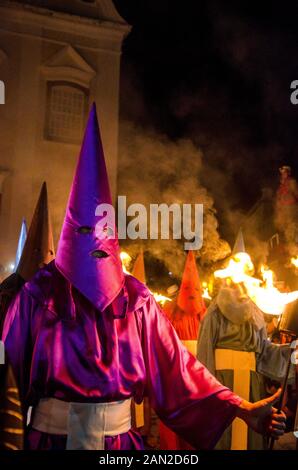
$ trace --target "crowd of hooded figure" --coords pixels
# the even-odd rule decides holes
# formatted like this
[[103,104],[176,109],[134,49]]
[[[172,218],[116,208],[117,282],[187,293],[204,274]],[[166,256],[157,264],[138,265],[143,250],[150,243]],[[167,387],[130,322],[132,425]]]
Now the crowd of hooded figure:
[[[212,298],[203,299],[202,291],[194,254],[189,251],[187,258],[179,292],[174,301],[166,303],[164,310],[185,346],[198,358],[219,381],[247,400],[257,401],[269,395],[272,390],[276,391],[284,381],[291,352],[291,339],[283,344],[273,342],[267,330],[266,316],[250,298],[244,286],[235,283],[228,277],[223,280],[218,280],[216,286],[217,294]],[[249,428],[242,420],[236,419],[225,431],[215,446],[218,450],[261,450],[269,448],[267,435],[262,435]],[[161,447],[169,449],[182,449],[189,448],[184,441],[161,423],[160,428]],[[231,255],[234,260],[246,253],[242,230],[240,229]],[[294,397],[292,405],[293,410],[287,416],[287,431],[293,430],[293,420],[296,411],[297,401]],[[295,392],[295,366],[291,365],[289,376],[289,390]],[[295,439],[292,432],[291,447],[295,447]],[[208,302],[208,309],[204,304]]]
[[[249,442],[257,432],[259,442],[269,435],[277,438],[285,433],[285,415],[274,408],[278,393],[266,398],[261,397],[257,383],[259,372],[278,377],[284,366],[283,349],[268,344],[254,307],[249,300],[238,311],[238,315],[229,311],[236,295],[227,287],[204,316],[198,350],[200,362],[195,356],[189,338],[178,337],[179,313],[176,317],[177,333],[168,314],[163,311],[145,285],[134,277],[123,273],[114,221],[108,221],[101,234],[94,230],[97,222],[96,208],[100,203],[112,204],[108,179],[95,104],[90,112],[72,185],[56,254],[54,250],[48,211],[46,184],[43,185],[16,272],[1,283],[1,333],[5,348],[5,365],[0,368],[0,446],[4,449],[78,449],[95,450],[144,449],[144,440],[132,422],[132,408],[146,399],[165,427],[186,445],[196,449],[212,449],[225,439],[227,447],[239,448],[243,443],[234,442],[233,433],[234,425],[245,437],[249,426]],[[222,368],[223,361],[237,362],[240,342],[242,357],[248,364],[244,372],[251,372],[250,393],[235,386],[237,374]],[[197,319],[191,318],[190,330],[196,330]],[[194,296],[187,295],[185,302]]]

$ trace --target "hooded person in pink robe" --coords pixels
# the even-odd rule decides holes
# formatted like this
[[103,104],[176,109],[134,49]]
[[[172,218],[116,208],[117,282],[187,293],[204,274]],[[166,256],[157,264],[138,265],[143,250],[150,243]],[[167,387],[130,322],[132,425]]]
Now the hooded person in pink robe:
[[266,429],[265,421],[269,419],[272,433],[283,434],[283,415],[272,414],[271,404],[267,400],[253,405],[243,400],[221,384],[183,346],[170,323],[146,287],[133,277],[123,273],[119,253],[119,248],[114,221],[104,215],[95,215],[98,204],[112,204],[95,106],[90,113],[69,199],[65,218],[55,260],[38,272],[33,279],[26,283],[8,310],[4,326],[3,339],[19,385],[24,408],[33,405],[33,417],[27,433],[27,448],[32,449],[143,449],[141,435],[131,429],[127,410],[131,397],[138,403],[148,395],[151,405],[165,424],[197,449],[212,449],[225,429],[237,415],[262,432]]

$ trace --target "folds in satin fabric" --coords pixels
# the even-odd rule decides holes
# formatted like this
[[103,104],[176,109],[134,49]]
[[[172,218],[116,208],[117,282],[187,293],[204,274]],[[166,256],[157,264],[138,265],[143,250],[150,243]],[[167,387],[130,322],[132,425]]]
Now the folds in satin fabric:
[[[200,362],[195,359],[182,344],[169,321],[145,286],[131,276],[125,276],[125,287],[128,297],[128,307],[125,317],[119,318],[112,315],[109,307],[101,313],[57,271],[55,264],[51,263],[31,281],[24,286],[8,310],[4,327],[3,338],[21,390],[21,396],[27,406],[36,404],[40,398],[52,397],[73,402],[104,402],[122,400],[132,396],[139,404],[144,396],[148,396],[152,406],[165,424],[197,449],[209,449],[213,447],[225,429],[234,418],[241,399],[219,383]],[[68,314],[67,308],[72,308],[72,316]]]

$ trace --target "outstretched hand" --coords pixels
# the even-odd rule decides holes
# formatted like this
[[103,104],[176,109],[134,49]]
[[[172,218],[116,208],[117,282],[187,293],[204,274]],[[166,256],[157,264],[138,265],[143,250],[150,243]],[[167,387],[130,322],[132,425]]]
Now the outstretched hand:
[[265,399],[253,403],[243,400],[238,411],[237,416],[245,421],[250,428],[259,433],[264,435],[265,434],[277,439],[284,434],[286,426],[285,421],[286,421],[286,417],[283,411],[279,412],[272,405],[277,402],[281,394],[281,390],[278,390],[275,394]]

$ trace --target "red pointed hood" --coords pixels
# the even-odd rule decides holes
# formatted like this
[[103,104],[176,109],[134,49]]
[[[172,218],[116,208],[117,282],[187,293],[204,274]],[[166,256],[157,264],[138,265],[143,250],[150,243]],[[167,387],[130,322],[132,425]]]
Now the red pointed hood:
[[182,310],[188,315],[198,315],[201,319],[206,310],[206,307],[202,296],[202,292],[201,285],[197,268],[195,258],[193,251],[189,251],[187,257],[183,274],[180,288],[179,293],[177,299],[177,303],[178,307]]
[[187,257],[181,283],[180,289],[176,300],[165,305],[164,310],[174,327],[180,339],[185,341],[196,340],[198,336],[199,326],[200,322],[205,314],[206,308],[202,295],[200,281],[193,251],[189,251]]
[[[68,281],[75,287],[98,309],[102,311],[118,296],[124,285],[124,276],[120,259],[119,246],[115,223],[115,218],[109,218],[108,223],[105,212],[102,216],[95,215],[99,204],[107,204],[112,208],[112,202],[103,150],[97,117],[95,104],[93,104],[89,116],[76,170],[71,189],[56,256],[56,266]],[[103,230],[97,229],[101,223]]]

